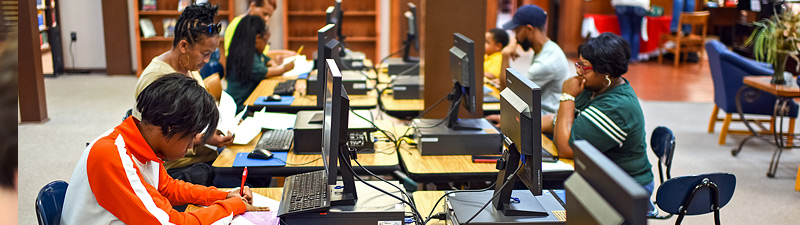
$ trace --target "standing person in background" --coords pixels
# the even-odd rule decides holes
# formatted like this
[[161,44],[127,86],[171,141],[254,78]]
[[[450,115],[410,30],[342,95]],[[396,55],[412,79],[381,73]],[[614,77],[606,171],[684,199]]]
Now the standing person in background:
[[[683,12],[695,12],[695,0],[673,0],[672,21],[671,19],[670,30],[673,35],[677,33],[679,24],[678,25],[680,16]],[[681,29],[686,33],[690,32],[691,27],[690,25],[686,25]],[[750,0],[745,0],[748,1]]]
[[[207,63],[212,52],[216,50],[219,44],[221,25],[214,22],[214,18],[217,13],[218,7],[207,4],[191,5],[183,10],[176,23],[174,40],[170,50],[154,58],[143,71],[137,82],[134,96],[138,96],[144,89],[161,76],[176,72],[193,78],[201,87],[205,87],[203,80],[197,71]],[[196,184],[211,185],[214,177],[213,169],[206,163],[215,160],[218,154],[217,150],[209,148],[203,145],[208,144],[218,147],[223,147],[233,142],[233,135],[216,131],[206,142],[196,137],[193,148],[188,150],[185,157],[165,162],[165,166],[172,177]],[[133,116],[141,120],[141,113],[138,108],[133,107]]]
[[279,76],[286,72],[291,70],[294,66],[293,62],[282,65],[268,66],[272,61],[262,53],[266,47],[270,34],[269,30],[266,26],[263,19],[257,16],[247,15],[241,19],[237,27],[235,36],[232,39],[233,41],[230,47],[231,51],[227,58],[227,66],[226,70],[228,85],[226,92],[230,94],[237,106],[236,114],[244,109],[244,103],[262,80],[274,76]]
[[502,59],[502,55],[501,50],[509,44],[509,37],[505,30],[494,28],[485,33],[485,50],[486,54],[484,56],[484,75],[487,79],[491,80],[495,83],[499,83],[499,76],[502,71],[501,67]]
[[639,62],[640,37],[642,26],[642,21],[649,8],[650,0],[612,0],[611,4],[615,7],[615,11],[618,19],[622,37],[631,45],[631,56],[629,60],[632,62]]
[[[260,17],[264,20],[265,24],[269,22],[270,19],[277,7],[277,0],[249,0],[249,5],[246,13],[238,16],[233,19],[225,31],[224,45],[226,58],[229,55],[231,43],[239,23],[244,16],[251,15]],[[296,55],[294,51],[270,49],[269,43],[268,42],[262,53],[272,59],[279,64],[282,64],[284,58]]]

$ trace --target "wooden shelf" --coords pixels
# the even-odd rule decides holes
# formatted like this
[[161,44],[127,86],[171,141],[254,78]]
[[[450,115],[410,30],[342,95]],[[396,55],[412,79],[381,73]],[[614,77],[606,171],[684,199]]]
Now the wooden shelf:
[[[346,37],[345,42],[372,42],[377,41],[377,37]],[[295,41],[312,42],[316,42],[318,41],[318,37],[300,37],[294,36],[296,37],[288,37],[288,41]]]
[[[152,16],[178,16],[182,13],[176,10],[156,10],[154,11],[139,11],[140,16],[141,15]],[[218,11],[218,16],[226,16],[230,14],[230,11]]]
[[[326,12],[318,11],[289,11],[288,14],[290,16],[327,16]],[[375,16],[377,15],[376,11],[345,11],[343,16]]]

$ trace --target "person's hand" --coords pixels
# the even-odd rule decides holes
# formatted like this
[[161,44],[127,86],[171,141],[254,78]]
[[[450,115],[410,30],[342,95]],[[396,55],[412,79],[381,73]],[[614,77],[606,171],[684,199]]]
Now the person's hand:
[[228,131],[227,135],[223,136],[222,132],[218,130],[216,130],[214,134],[208,139],[207,144],[209,144],[218,147],[222,147],[232,143],[233,141],[233,135],[229,132]]
[[246,207],[246,211],[270,211],[270,208],[268,207],[257,207],[250,204],[245,201],[244,204],[245,202]]
[[572,95],[572,96],[577,97],[583,91],[585,83],[585,79],[579,76],[575,76],[570,78],[565,81],[564,82],[562,86],[562,92],[565,93]]
[[284,60],[286,57],[282,54],[276,54],[274,58],[270,61],[274,61],[276,65],[278,65],[282,64]]
[[284,72],[282,73],[285,73],[292,70],[293,69],[295,65],[294,62],[290,62],[287,64],[283,65],[283,70]]
[[497,128],[500,128],[501,124],[501,116],[498,114],[492,114],[494,115],[489,115],[485,117],[488,121],[493,123]]
[[501,50],[501,53],[503,56],[510,57],[510,59],[515,60],[519,57],[519,53],[517,51],[517,44],[514,42],[510,42],[508,45]]
[[242,192],[244,193],[244,197],[240,195],[240,189],[237,188],[230,191],[226,197],[226,199],[235,197],[242,198],[242,200],[246,202],[244,203],[252,204],[253,202],[253,197],[252,190],[248,187],[250,186],[244,186],[244,188]]

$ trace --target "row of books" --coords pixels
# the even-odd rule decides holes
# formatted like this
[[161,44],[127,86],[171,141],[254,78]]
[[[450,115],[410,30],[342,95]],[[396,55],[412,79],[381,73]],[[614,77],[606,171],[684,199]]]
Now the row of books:
[[[153,11],[157,10],[157,0],[143,0],[142,5],[142,10],[145,11]],[[177,11],[181,11],[186,7],[192,4],[192,0],[180,0],[178,6]],[[196,0],[195,4],[199,4],[206,3],[209,1],[207,0]],[[42,0],[37,0],[40,1]]]
[[[142,18],[138,21],[142,30],[142,36],[145,38],[156,37],[156,32],[154,26],[150,18]],[[164,37],[174,37],[174,33],[175,25],[177,21],[175,18],[164,18],[162,21],[163,29],[164,33]],[[223,20],[219,22],[223,25],[222,26],[220,36],[224,36],[224,32],[228,24],[228,20]]]

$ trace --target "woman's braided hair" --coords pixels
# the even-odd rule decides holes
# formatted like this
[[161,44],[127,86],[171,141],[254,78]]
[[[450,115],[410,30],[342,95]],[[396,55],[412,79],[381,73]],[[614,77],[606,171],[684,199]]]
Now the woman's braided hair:
[[215,29],[208,29],[208,26],[214,24],[214,20],[218,10],[218,6],[213,6],[207,3],[196,5],[190,5],[185,8],[177,20],[175,27],[175,37],[173,41],[173,48],[182,40],[187,40],[191,46],[193,45],[203,38],[214,36],[219,34],[219,30]]

